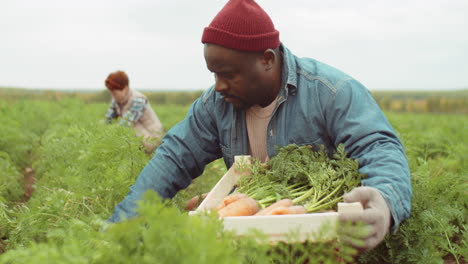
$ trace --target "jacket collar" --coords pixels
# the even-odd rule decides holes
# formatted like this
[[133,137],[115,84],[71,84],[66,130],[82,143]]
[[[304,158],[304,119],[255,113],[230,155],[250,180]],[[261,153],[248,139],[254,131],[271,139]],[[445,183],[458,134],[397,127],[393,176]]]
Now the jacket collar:
[[285,47],[283,43],[281,43],[280,48],[283,54],[283,58],[282,81],[282,85],[283,89],[281,89],[279,94],[280,98],[280,101],[283,101],[282,97],[286,100],[289,95],[293,96],[297,94],[297,77],[296,73],[297,71],[297,67],[295,57],[290,50]]

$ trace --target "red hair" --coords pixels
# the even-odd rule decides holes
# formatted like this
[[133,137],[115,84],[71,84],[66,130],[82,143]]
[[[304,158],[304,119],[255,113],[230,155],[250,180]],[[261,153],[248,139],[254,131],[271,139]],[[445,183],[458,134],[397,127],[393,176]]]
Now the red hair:
[[115,71],[117,72],[110,73],[105,81],[105,86],[110,90],[121,90],[125,88],[129,84],[129,80],[127,75],[125,72],[121,71]]

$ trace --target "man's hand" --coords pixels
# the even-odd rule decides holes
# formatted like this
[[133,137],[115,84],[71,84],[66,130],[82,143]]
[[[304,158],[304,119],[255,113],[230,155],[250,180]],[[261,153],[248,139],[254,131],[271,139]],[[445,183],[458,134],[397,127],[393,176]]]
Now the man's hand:
[[201,203],[203,199],[205,199],[208,194],[209,193],[203,193],[203,194],[196,196],[195,196],[186,203],[185,210],[187,211],[191,211],[196,209]]
[[[383,197],[377,189],[370,187],[357,187],[350,192],[344,195],[344,202],[361,202],[364,208],[362,212],[355,212],[339,213],[339,219],[341,222],[345,222],[349,221],[353,223],[362,222],[367,225],[369,229],[366,235],[362,238],[362,233],[356,232],[355,237],[357,239],[353,239],[353,232],[347,232],[351,238],[347,240],[354,246],[361,249],[369,250],[377,246],[384,238],[389,231],[391,220],[391,215],[389,207]],[[353,241],[359,241],[359,239],[364,239],[364,244],[360,243],[353,243]]]

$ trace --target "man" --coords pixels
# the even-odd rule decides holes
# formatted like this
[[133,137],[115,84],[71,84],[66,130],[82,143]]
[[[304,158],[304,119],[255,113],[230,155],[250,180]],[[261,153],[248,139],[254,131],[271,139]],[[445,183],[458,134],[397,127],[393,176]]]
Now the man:
[[185,119],[168,132],[153,158],[143,170],[127,196],[117,207],[109,221],[120,221],[122,216],[129,217],[134,216],[135,203],[147,189],[152,189],[165,198],[173,197],[177,191],[187,187],[193,179],[201,174],[206,164],[222,156],[228,168],[232,165],[234,156],[249,154],[264,161],[275,155],[275,146],[284,146],[290,144],[324,145],[330,152],[342,142],[350,156],[359,160],[360,172],[369,177],[362,181],[362,185],[344,196],[346,202],[360,201],[365,209],[362,214],[340,214],[341,220],[363,221],[369,225],[371,231],[362,249],[371,249],[381,242],[390,229],[397,230],[399,223],[410,215],[411,191],[409,169],[403,148],[393,129],[366,88],[349,76],[329,66],[312,59],[295,57],[279,40],[279,35],[270,18],[261,7],[252,0],[230,0],[204,30],[202,40],[207,68],[214,73],[215,84],[194,102]]
[[129,80],[127,74],[122,71],[115,71],[117,72],[110,73],[106,79],[105,84],[112,96],[112,101],[106,115],[107,122],[111,123],[113,119],[121,117],[120,124],[127,126],[133,126],[136,136],[143,136],[143,145],[145,146],[147,153],[153,152],[157,146],[159,140],[164,133],[162,125],[156,114],[153,110],[146,96],[129,88]]

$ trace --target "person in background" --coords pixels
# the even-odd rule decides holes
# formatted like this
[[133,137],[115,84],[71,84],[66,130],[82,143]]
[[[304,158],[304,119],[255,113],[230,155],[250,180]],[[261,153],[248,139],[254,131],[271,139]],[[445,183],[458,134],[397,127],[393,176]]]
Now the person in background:
[[117,71],[109,74],[105,81],[105,85],[112,96],[112,100],[106,114],[106,119],[108,123],[112,123],[112,120],[120,117],[120,124],[126,126],[133,126],[136,136],[143,136],[143,143],[147,153],[152,153],[159,144],[160,139],[163,135],[164,131],[161,123],[151,106],[146,96],[139,92],[134,90],[129,87],[129,79],[126,73],[122,71]]
[[[314,59],[297,57],[280,41],[279,34],[267,13],[254,0],[230,0],[203,31],[204,55],[208,70],[214,74],[215,84],[193,103],[184,120],[169,130],[149,164],[144,168],[125,199],[117,205],[108,221],[116,222],[136,216],[135,209],[137,202],[147,190],[154,190],[163,198],[171,198],[180,190],[189,186],[193,180],[201,174],[208,163],[223,157],[227,168],[232,167],[235,155],[250,155],[263,162],[276,154],[275,146],[282,147],[289,144],[323,146],[331,153],[342,143],[351,159],[358,159],[360,173],[367,175],[361,185],[344,196],[344,202],[361,202],[365,210],[359,213],[339,213],[340,221],[363,222],[369,227],[370,232],[365,238],[365,244],[354,246],[367,250],[376,247],[390,231],[395,232],[403,220],[409,217],[412,193],[409,168],[404,148],[396,133],[367,89],[358,81],[341,71]],[[312,29],[304,35],[320,38]]]

